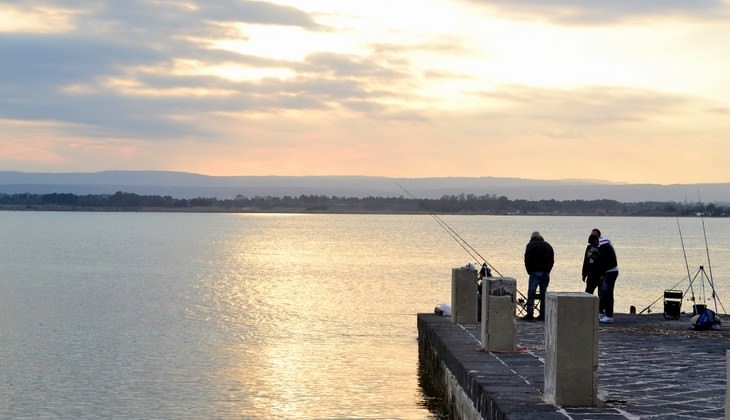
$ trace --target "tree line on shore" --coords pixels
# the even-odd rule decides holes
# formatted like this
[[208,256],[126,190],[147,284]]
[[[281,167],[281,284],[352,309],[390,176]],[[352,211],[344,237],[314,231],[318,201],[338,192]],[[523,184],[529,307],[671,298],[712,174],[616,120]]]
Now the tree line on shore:
[[113,194],[81,195],[66,193],[32,194],[28,193],[0,194],[0,209],[13,210],[98,211],[176,211],[223,212],[299,212],[322,213],[413,213],[430,212],[442,214],[508,214],[607,215],[685,216],[701,214],[710,217],[727,217],[730,213],[730,207],[712,203],[644,202],[624,203],[610,199],[590,200],[538,200],[510,199],[506,197],[487,194],[478,196],[473,194],[445,195],[437,199],[422,199],[403,197],[343,197],[319,195],[282,196],[262,196],[248,197],[240,195],[229,199],[207,198],[174,198],[170,196],[144,195],[119,191]]

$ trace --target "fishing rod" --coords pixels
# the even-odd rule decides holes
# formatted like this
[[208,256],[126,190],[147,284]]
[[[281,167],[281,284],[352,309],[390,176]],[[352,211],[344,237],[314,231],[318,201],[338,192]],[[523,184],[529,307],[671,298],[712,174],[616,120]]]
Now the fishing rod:
[[[701,213],[700,214],[703,231],[704,239],[705,246],[709,271],[711,281],[713,280],[712,273],[712,268],[710,260],[709,248],[708,245],[706,232],[704,220],[704,208],[703,208]],[[698,193],[698,201],[701,205],[701,200],[699,190]]]
[[[708,280],[712,290],[712,294],[713,300],[715,304],[715,312],[718,312],[717,308],[717,304],[719,300],[719,296],[717,296],[714,285],[714,280],[712,270],[712,266],[710,260],[710,256],[705,226],[704,219],[704,207],[700,214],[703,231],[704,241],[706,250],[707,260],[709,272],[709,278]],[[700,194],[698,190],[698,200],[700,204],[701,202]],[[720,305],[723,309],[724,312],[725,310],[720,300]]]
[[418,199],[400,184],[396,184],[402,189],[412,198],[416,200],[421,207],[453,238],[475,261],[478,261],[474,254],[475,254],[485,262],[487,261],[462,237],[422,201]]
[[694,291],[692,287],[692,278],[689,267],[685,248],[683,240],[683,238],[679,221],[678,217],[676,217],[677,224],[678,228],[683,252],[687,271],[690,288],[692,296],[692,302],[696,301],[695,300]]
[[[639,314],[643,314],[646,311],[651,312],[650,308],[665,296],[662,295],[639,312]],[[680,280],[669,289],[673,289],[677,287],[680,283],[684,281],[684,278]],[[693,280],[690,275],[690,288]],[[686,289],[684,293],[686,293]]]
[[[472,253],[475,253],[481,257],[461,236],[440,218],[427,206],[422,202],[418,201],[419,205],[421,205],[428,214],[433,217],[440,226],[468,253],[470,257],[476,261],[479,259]],[[405,192],[415,199],[415,197],[407,190],[402,186],[398,184]]]
[[[450,226],[423,202],[417,198],[403,186],[400,183],[396,183],[408,196],[417,201],[420,206],[455,240],[469,255],[473,259],[476,261],[482,260],[487,266],[493,270],[501,277],[503,275],[492,265],[475,249]],[[478,259],[473,255],[475,254],[480,258]]]

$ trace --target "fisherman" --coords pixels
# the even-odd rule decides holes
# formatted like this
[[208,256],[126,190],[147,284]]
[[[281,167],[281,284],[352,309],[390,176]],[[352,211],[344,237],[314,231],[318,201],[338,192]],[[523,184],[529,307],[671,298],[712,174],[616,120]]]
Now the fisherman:
[[596,229],[589,235],[582,267],[582,280],[585,284],[585,292],[592,295],[599,286],[601,274],[598,264],[598,247],[600,234],[596,233]]
[[479,279],[483,279],[488,277],[492,277],[491,271],[488,266],[486,262],[484,262],[481,267],[480,271],[479,272]]
[[615,249],[608,238],[600,236],[598,246],[598,269],[601,274],[599,290],[599,323],[613,323],[614,307],[614,289],[615,283],[619,274],[619,269]]
[[529,275],[528,292],[526,307],[526,315],[522,318],[525,320],[533,320],[534,303],[536,296],[536,292],[539,286],[540,292],[540,298],[539,314],[536,320],[544,320],[545,298],[550,279],[550,273],[554,264],[554,251],[550,244],[546,241],[538,231],[534,231],[531,235],[530,240],[525,249],[524,260],[526,270]]

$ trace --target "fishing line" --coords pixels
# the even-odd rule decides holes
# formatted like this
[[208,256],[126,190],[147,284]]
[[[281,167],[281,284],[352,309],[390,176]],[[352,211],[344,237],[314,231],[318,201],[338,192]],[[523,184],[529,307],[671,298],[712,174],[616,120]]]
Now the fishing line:
[[[469,255],[473,259],[476,261],[482,260],[487,266],[493,270],[502,278],[502,274],[462,237],[424,203],[413,195],[404,187],[399,183],[395,183],[413,199],[417,201],[420,206],[453,238]],[[475,253],[479,258],[479,259],[474,256]]]

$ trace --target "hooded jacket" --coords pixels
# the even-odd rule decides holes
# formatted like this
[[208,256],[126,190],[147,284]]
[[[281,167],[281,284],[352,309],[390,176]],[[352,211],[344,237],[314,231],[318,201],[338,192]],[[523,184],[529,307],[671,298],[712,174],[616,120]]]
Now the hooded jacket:
[[601,274],[606,272],[613,271],[618,271],[618,267],[617,258],[615,251],[612,245],[610,240],[604,237],[599,237],[598,256],[598,267]]
[[530,240],[526,247],[524,258],[525,266],[528,274],[535,272],[550,272],[554,263],[554,251],[550,244],[541,237],[537,237]]

